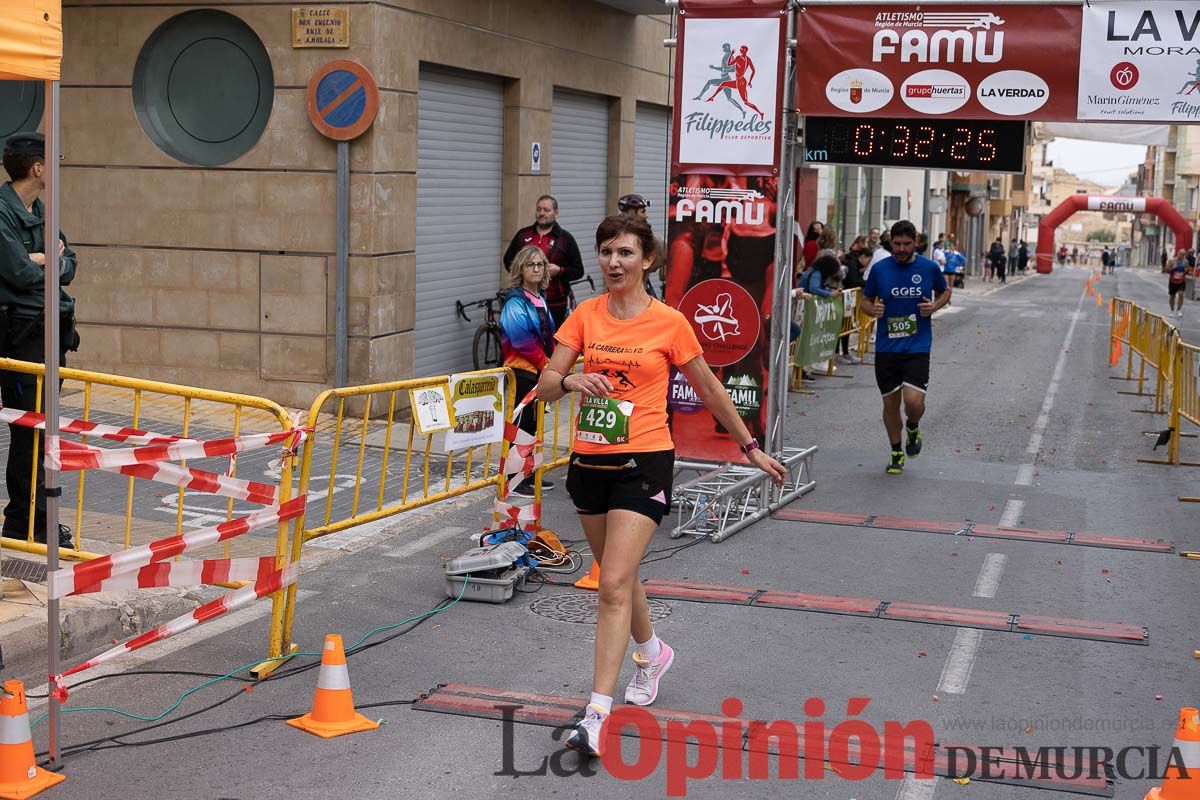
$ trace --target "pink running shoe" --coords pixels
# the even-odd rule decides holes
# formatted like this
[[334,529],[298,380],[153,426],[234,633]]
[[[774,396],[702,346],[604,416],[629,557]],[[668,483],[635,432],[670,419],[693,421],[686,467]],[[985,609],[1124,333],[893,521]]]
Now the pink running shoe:
[[660,652],[657,658],[647,661],[641,660],[635,651],[633,655],[633,659],[637,668],[634,676],[627,688],[625,694],[625,702],[642,706],[647,706],[653,703],[657,696],[660,678],[672,666],[674,658],[674,651],[668,644],[662,643]]

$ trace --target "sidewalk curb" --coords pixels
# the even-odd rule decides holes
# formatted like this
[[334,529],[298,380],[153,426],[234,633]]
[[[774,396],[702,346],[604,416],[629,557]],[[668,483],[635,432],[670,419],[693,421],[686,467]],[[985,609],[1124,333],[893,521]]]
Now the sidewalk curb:
[[[72,666],[72,662],[113,645],[113,639],[121,640],[144,632],[193,610],[222,591],[205,588],[198,590],[172,589],[145,590],[132,594],[98,593],[84,597],[66,599],[60,603],[61,637],[60,659],[64,667]],[[3,674],[5,678],[22,678],[32,686],[46,681],[47,616],[45,607],[38,605],[25,614],[0,625],[0,642],[3,648]]]

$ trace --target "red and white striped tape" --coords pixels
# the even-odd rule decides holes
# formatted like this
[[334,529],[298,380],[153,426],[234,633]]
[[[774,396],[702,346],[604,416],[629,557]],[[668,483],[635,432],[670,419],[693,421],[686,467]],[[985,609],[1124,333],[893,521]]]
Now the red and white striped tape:
[[226,559],[160,561],[130,572],[118,575],[81,587],[77,584],[71,595],[115,591],[131,591],[148,588],[187,587],[236,581],[256,582],[267,578],[279,568],[276,563],[276,556],[269,556]]
[[499,515],[502,527],[514,526],[523,527],[534,524],[540,517],[541,511],[540,503],[516,504],[508,501],[512,496],[512,490],[521,478],[531,476],[542,465],[544,458],[542,441],[519,427],[518,422],[525,407],[536,399],[536,390],[531,390],[515,408],[512,420],[505,424],[505,437],[510,445],[501,469],[505,477],[505,494],[494,502],[493,511]]
[[134,651],[195,627],[200,624],[242,607],[295,582],[299,573],[299,564],[290,564],[266,577],[201,606],[189,613],[118,645],[56,676],[51,676],[51,684],[56,690],[56,698],[64,699],[65,689],[62,685],[62,679],[113,659],[123,654]]
[[[92,560],[77,563],[48,573],[48,594],[52,600],[87,591],[86,587],[106,582],[113,577],[126,574],[156,563],[166,561],[184,553],[227,540],[251,531],[261,529],[298,517],[304,511],[306,498],[301,496],[288,501],[281,506],[269,508],[207,528],[159,540],[142,546],[121,551]],[[198,580],[189,585],[198,585],[208,580]],[[203,562],[178,562],[182,564]]]
[[155,464],[137,464],[102,470],[162,483],[195,491],[270,506],[277,505],[278,487],[268,484],[256,482],[181,466],[168,462],[162,462]]
[[106,449],[64,440],[59,440],[59,448],[48,448],[46,460],[50,468],[65,471],[92,469],[110,469],[129,465],[224,456],[283,443],[289,451],[294,451],[308,432],[304,428],[295,428],[290,430],[230,437],[208,441],[186,440],[169,443],[117,449]]
[[[59,428],[61,432],[98,437],[109,440],[141,445],[166,444],[182,441],[196,441],[178,436],[153,433],[138,429],[119,427],[64,417],[59,417]],[[20,426],[41,429],[45,428],[45,417],[43,413],[9,408],[0,408],[0,423],[14,424]]]

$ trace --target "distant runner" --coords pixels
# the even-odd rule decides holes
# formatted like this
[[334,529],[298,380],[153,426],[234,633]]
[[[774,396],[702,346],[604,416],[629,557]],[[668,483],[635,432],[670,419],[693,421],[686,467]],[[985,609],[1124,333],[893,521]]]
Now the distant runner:
[[1168,275],[1168,285],[1170,316],[1182,319],[1188,264],[1185,251],[1180,248],[1175,262]]
[[[866,280],[859,306],[863,312],[880,321],[876,338],[875,370],[877,383],[883,398],[883,419],[891,449],[891,456],[885,471],[889,474],[901,474],[906,458],[920,455],[922,444],[919,423],[925,411],[925,397],[929,380],[932,334],[931,315],[950,301],[951,290],[935,262],[915,253],[917,233],[912,221],[902,220],[893,225],[891,231],[891,256],[874,265]],[[907,427],[907,441],[901,450],[902,427]],[[907,423],[903,426],[900,413],[902,399]]]

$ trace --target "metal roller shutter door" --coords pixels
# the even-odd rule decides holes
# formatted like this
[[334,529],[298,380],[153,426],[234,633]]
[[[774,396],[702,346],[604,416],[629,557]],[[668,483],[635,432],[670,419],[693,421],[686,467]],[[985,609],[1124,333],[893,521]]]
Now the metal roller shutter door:
[[454,302],[480,299],[499,289],[501,273],[501,213],[503,130],[503,102],[501,81],[424,68],[419,73],[416,260],[416,309],[414,341],[415,377],[472,370],[472,341],[475,330],[484,318],[482,310],[476,310],[469,325],[456,316]]
[[664,107],[639,103],[636,109],[634,191],[644,196],[651,204],[647,218],[658,236],[665,238],[667,222],[667,188],[670,177],[668,173],[668,159],[670,136],[670,110]]
[[602,97],[556,90],[553,95],[551,168],[552,172],[551,192],[559,202],[559,224],[577,238],[586,271],[598,277],[596,261],[593,255],[595,230],[603,218],[612,212],[607,207],[609,116],[609,101]]

